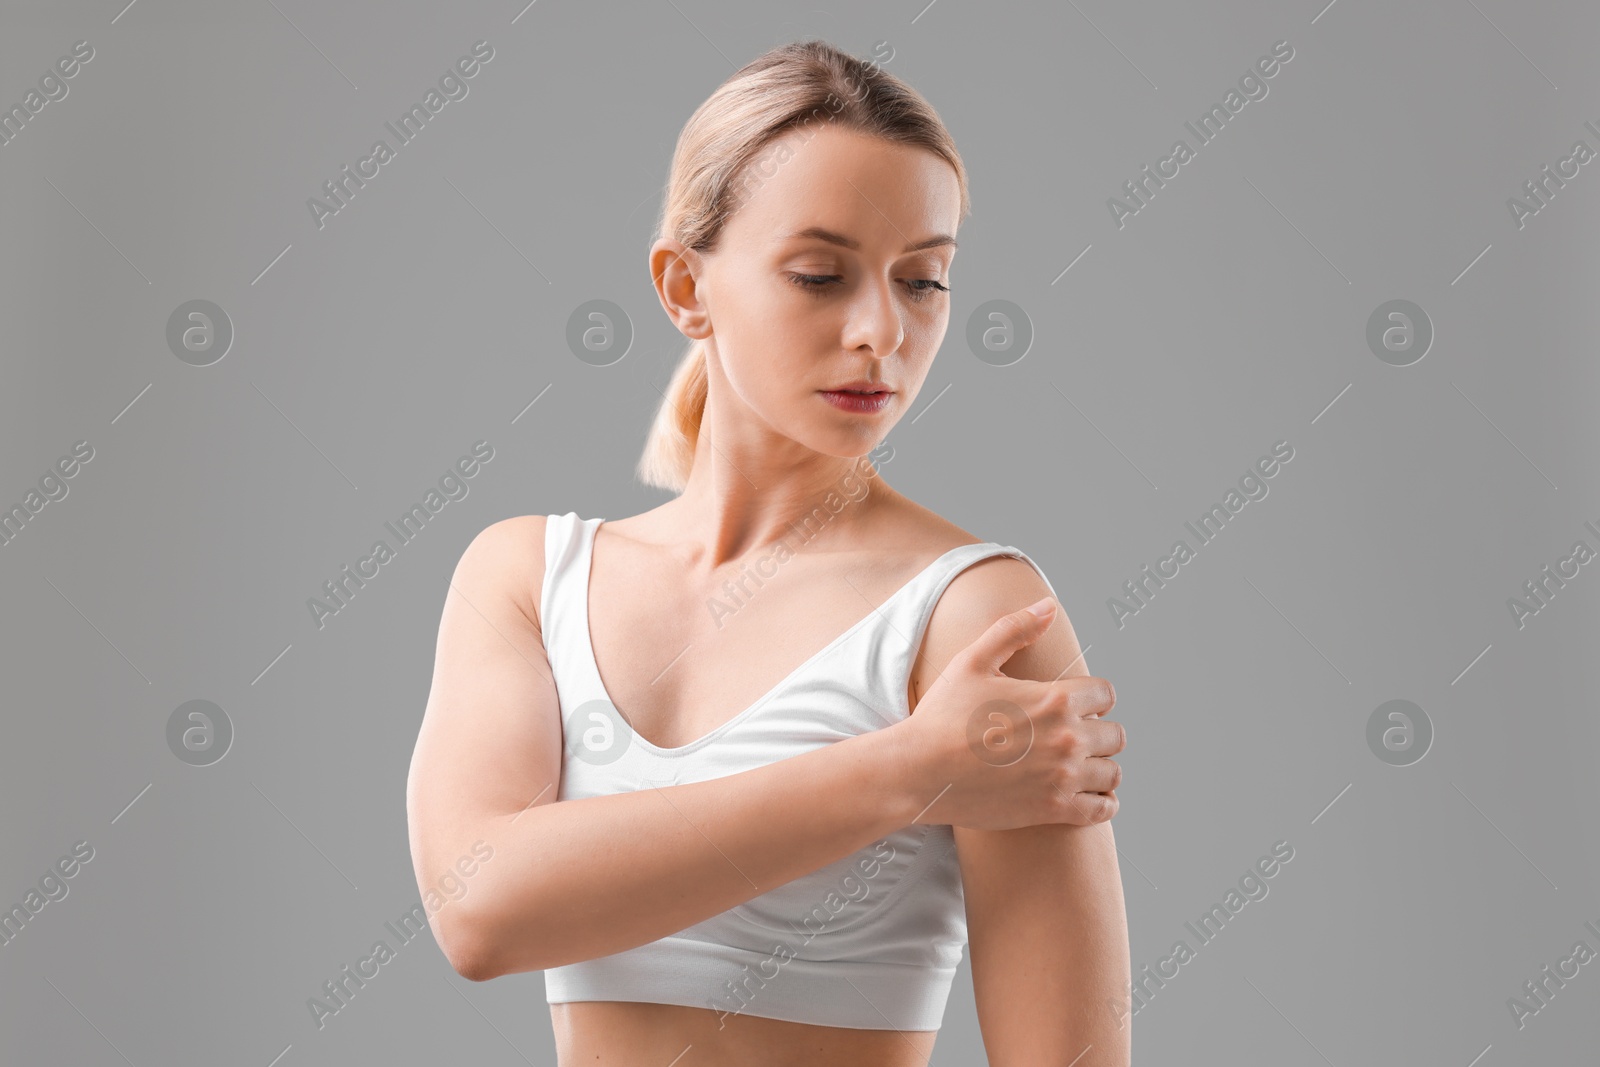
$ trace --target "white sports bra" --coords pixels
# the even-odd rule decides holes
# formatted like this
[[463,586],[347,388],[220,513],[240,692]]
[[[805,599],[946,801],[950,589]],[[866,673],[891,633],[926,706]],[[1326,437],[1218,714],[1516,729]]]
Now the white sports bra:
[[[622,952],[544,970],[547,1002],[620,1001],[672,1004],[828,1026],[867,1029],[937,1030],[968,935],[952,827],[927,823],[905,826],[860,851],[669,936]],[[953,547],[733,719],[686,745],[662,749],[632,732],[606,694],[589,639],[588,590],[594,534],[603,519],[581,519],[572,513],[548,516],[540,612],[545,646],[559,695],[565,745],[558,801],[702,781],[739,773],[889,725],[910,715],[906,685],[935,602],[958,571],[997,554],[1021,558],[1044,574],[1021,550],[989,542]]]

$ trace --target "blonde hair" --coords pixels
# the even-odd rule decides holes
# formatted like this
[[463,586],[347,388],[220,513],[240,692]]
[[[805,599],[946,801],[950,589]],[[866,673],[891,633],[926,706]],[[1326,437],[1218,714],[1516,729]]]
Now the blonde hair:
[[[820,120],[896,143],[926,148],[954,167],[960,191],[960,220],[971,211],[965,170],[950,134],[931,105],[911,87],[873,62],[862,62],[822,40],[812,39],[775,47],[734,73],[695,110],[681,131],[673,157],[656,239],[666,235],[699,252],[713,251],[725,223],[761,178],[752,163],[771,140]],[[706,404],[708,380],[705,340],[692,340],[674,373],[656,413],[636,472],[643,483],[680,493],[687,485]]]

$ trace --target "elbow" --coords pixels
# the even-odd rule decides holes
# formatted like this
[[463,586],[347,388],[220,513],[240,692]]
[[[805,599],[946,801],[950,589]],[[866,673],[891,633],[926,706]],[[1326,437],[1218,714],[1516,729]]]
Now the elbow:
[[478,954],[447,951],[446,955],[452,967],[461,977],[474,982],[484,982],[499,976],[499,972],[493,968],[483,956]]
[[533,947],[544,943],[540,933],[525,921],[517,922],[515,933],[486,908],[467,910],[454,903],[434,918],[434,927],[439,944],[452,968],[462,977],[474,982],[484,982],[508,974],[547,969],[558,964]]
[[436,936],[440,947],[453,970],[462,977],[474,982],[483,982],[504,974],[493,950],[497,940],[481,917],[470,913],[452,915],[442,914],[435,919]]

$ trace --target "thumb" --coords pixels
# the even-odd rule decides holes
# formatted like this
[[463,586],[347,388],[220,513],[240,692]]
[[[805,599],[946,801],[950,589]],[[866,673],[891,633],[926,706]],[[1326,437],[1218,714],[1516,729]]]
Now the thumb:
[[1056,603],[1048,597],[1029,607],[1000,617],[963,651],[968,665],[974,669],[984,671],[997,671],[1018,651],[1035,640],[1044,633],[1055,615]]

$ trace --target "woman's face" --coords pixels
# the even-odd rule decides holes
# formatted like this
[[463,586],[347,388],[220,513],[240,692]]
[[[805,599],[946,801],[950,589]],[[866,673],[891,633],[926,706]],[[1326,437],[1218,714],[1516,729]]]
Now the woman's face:
[[[950,269],[961,202],[954,168],[929,150],[884,141],[825,123],[790,133],[759,152],[745,176],[743,201],[725,225],[714,252],[701,257],[692,283],[680,276],[677,287],[703,314],[678,320],[685,334],[713,339],[708,355],[717,423],[731,416],[742,424],[747,411],[773,432],[824,455],[857,457],[875,448],[908,409],[927,374],[948,325]],[[886,401],[876,404],[829,394],[835,390],[875,387],[891,391]]]

